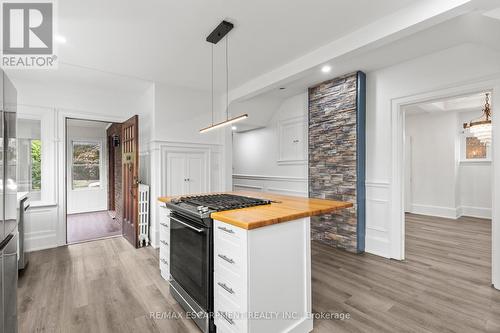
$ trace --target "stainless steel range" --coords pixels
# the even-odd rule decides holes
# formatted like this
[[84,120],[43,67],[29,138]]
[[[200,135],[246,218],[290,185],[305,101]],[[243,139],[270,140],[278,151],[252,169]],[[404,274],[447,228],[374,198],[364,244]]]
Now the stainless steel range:
[[171,200],[166,206],[171,210],[170,221],[170,246],[171,278],[170,282],[172,294],[203,332],[215,332],[215,328],[212,314],[214,305],[213,280],[213,221],[209,216],[213,212],[243,208],[254,206],[270,204],[271,200],[266,200],[229,194],[216,194],[212,195],[204,195],[183,197]]

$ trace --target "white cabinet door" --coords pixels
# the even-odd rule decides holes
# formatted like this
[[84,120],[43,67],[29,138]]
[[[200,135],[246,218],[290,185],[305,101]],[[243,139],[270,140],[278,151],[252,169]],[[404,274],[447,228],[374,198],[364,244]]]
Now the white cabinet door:
[[206,177],[207,171],[206,173],[207,166],[206,168],[205,154],[201,153],[191,153],[186,155],[186,161],[187,183],[188,193],[202,193],[207,191],[206,186],[207,181]]
[[186,160],[186,153],[169,153],[167,156],[167,194],[173,196],[186,194],[188,192],[187,183]]

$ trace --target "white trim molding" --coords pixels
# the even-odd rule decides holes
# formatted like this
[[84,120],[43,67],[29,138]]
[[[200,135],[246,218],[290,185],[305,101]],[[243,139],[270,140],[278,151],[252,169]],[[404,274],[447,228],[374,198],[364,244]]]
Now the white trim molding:
[[270,175],[253,175],[233,174],[233,190],[243,189],[261,191],[279,194],[303,197],[308,197],[308,179],[304,177],[278,176]]
[[233,179],[240,179],[259,180],[263,180],[267,181],[272,180],[277,181],[298,182],[306,182],[309,180],[305,177],[292,177],[282,176],[262,175],[258,175],[238,174],[233,174]]
[[[403,260],[405,255],[404,190],[404,165],[405,160],[404,149],[405,140],[404,131],[405,124],[404,119],[404,106],[427,101],[488,91],[492,91],[492,105],[500,105],[500,80],[496,75],[470,82],[466,82],[405,97],[391,99],[391,120],[392,164],[391,208],[390,257],[396,259]],[[495,163],[495,156],[500,156],[500,145],[495,144],[497,138],[500,134],[500,127],[494,125],[500,122],[498,113],[493,113],[493,159],[492,164],[493,168],[492,213],[492,282],[496,289],[500,289],[500,226],[497,193],[500,186],[500,163]]]

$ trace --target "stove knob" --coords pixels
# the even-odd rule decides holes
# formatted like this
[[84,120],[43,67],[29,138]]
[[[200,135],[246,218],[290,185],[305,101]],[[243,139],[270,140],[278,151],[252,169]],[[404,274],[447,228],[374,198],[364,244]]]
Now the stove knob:
[[209,208],[207,207],[202,207],[202,210],[200,210],[204,213],[205,213],[209,212]]
[[197,210],[201,212],[202,211],[204,207],[202,206],[197,206]]

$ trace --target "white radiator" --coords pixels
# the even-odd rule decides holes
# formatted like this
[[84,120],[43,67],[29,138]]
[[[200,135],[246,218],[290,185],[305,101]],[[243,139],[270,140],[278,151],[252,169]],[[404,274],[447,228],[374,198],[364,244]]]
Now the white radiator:
[[138,218],[139,228],[138,239],[139,247],[145,246],[149,244],[149,224],[150,190],[149,185],[139,184],[138,195],[138,200],[139,200],[138,204],[139,220]]

